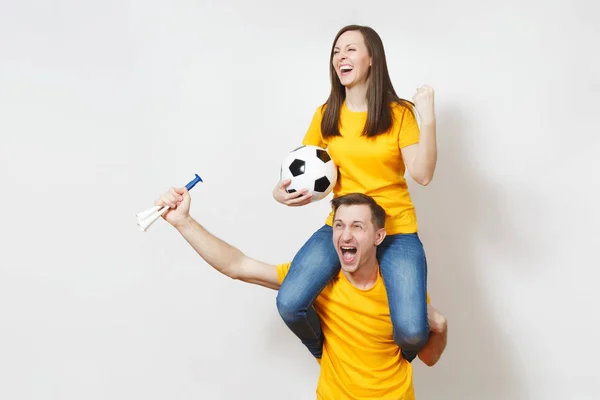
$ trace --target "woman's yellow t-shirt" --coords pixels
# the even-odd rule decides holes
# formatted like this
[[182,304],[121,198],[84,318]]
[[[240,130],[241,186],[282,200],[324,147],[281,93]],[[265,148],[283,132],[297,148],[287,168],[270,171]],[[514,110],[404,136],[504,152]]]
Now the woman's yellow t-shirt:
[[[324,139],[321,134],[322,106],[317,109],[302,143],[306,145],[314,145],[327,149],[339,171],[338,179],[333,191],[335,197],[354,192],[364,193],[372,198],[387,211],[385,228],[388,234],[407,233],[417,232],[418,227],[415,209],[410,196],[405,178],[405,165],[400,149],[419,142],[420,132],[417,122],[412,112],[404,106],[399,104],[393,105],[393,124],[388,132],[371,138],[361,135],[367,119],[367,112],[356,112],[349,110],[344,102],[340,115],[340,136]],[[325,221],[328,225],[332,224],[333,210]]]

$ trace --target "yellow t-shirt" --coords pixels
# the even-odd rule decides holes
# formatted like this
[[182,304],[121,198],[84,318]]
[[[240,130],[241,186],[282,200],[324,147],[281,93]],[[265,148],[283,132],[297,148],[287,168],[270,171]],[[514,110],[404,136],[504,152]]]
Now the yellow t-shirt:
[[[302,143],[306,145],[314,145],[327,149],[339,170],[338,180],[333,190],[334,198],[352,192],[359,192],[370,196],[385,209],[387,215],[385,228],[388,234],[413,233],[418,229],[416,214],[404,176],[405,166],[400,149],[419,142],[421,133],[414,115],[404,106],[397,104],[393,106],[393,125],[387,133],[370,138],[361,135],[367,119],[367,112],[356,112],[349,110],[344,102],[340,115],[340,130],[341,136],[323,139],[321,132],[322,108],[317,109]],[[326,220],[327,224],[332,225],[333,211]]]
[[[387,295],[381,274],[372,289],[362,290],[354,287],[341,272],[324,289],[315,301],[314,306],[320,318],[324,338],[323,353],[320,365],[321,370],[317,388],[317,400],[356,400],[360,399],[399,400],[415,400],[412,379],[412,366],[402,356],[399,348],[393,338],[393,329],[390,317]],[[277,265],[279,283],[283,281],[289,270],[291,263]]]

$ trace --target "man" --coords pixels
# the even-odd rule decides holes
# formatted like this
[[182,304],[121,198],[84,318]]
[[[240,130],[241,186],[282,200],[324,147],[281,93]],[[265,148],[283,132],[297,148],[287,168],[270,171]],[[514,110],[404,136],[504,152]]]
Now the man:
[[[340,273],[322,292],[316,300],[314,306],[321,320],[324,339],[320,375],[317,388],[317,399],[376,399],[414,400],[411,364],[402,358],[400,350],[394,341],[387,297],[376,257],[376,249],[386,236],[384,227],[385,212],[371,197],[362,194],[354,193],[331,200],[334,212],[333,227],[333,243],[337,250],[341,265]],[[171,208],[163,216],[188,242],[209,265],[228,277],[278,290],[291,264],[271,265],[249,258],[239,250],[211,234],[189,215],[191,199],[185,188],[172,188],[154,203],[161,207],[166,205]],[[436,364],[446,346],[447,325],[444,317],[428,304],[428,316],[431,332],[428,342],[419,354],[419,358],[429,366]]]

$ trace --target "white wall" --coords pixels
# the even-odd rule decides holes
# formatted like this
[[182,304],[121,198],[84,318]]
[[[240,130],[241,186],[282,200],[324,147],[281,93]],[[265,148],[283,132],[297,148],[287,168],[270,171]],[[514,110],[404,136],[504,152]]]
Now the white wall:
[[600,399],[597,293],[600,236],[598,204],[600,160],[597,118],[600,84],[598,5],[590,1],[510,1],[346,2],[208,1],[1,1],[0,6],[0,172],[3,213],[0,259],[0,399],[311,399],[318,375],[317,364],[278,318],[273,291],[228,280],[211,270],[163,220],[143,234],[136,226],[134,214],[152,205],[152,200],[171,185],[183,185],[197,173],[206,181],[194,188],[192,214],[210,230],[253,256],[272,263],[287,261],[322,222],[329,208],[326,201],[299,209],[288,209],[273,202],[270,192],[277,179],[280,159],[301,140],[316,107],[328,94],[328,51],[336,31],[348,22],[372,25],[383,37],[393,80],[399,94],[408,99],[419,84],[433,85],[437,95],[439,162],[435,181],[426,189],[410,183],[429,260],[429,287],[434,304],[449,317],[449,348],[438,365],[430,370],[415,362],[418,399]]

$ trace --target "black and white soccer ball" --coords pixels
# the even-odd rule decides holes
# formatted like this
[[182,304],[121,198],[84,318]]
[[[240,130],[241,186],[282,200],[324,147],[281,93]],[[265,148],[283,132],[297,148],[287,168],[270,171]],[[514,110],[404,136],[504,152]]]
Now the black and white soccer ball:
[[337,167],[326,150],[316,146],[307,145],[292,150],[282,162],[280,179],[291,179],[291,184],[285,189],[290,193],[303,189],[307,189],[312,195],[312,202],[320,200],[327,196],[331,192],[337,181],[338,177],[338,171]]

